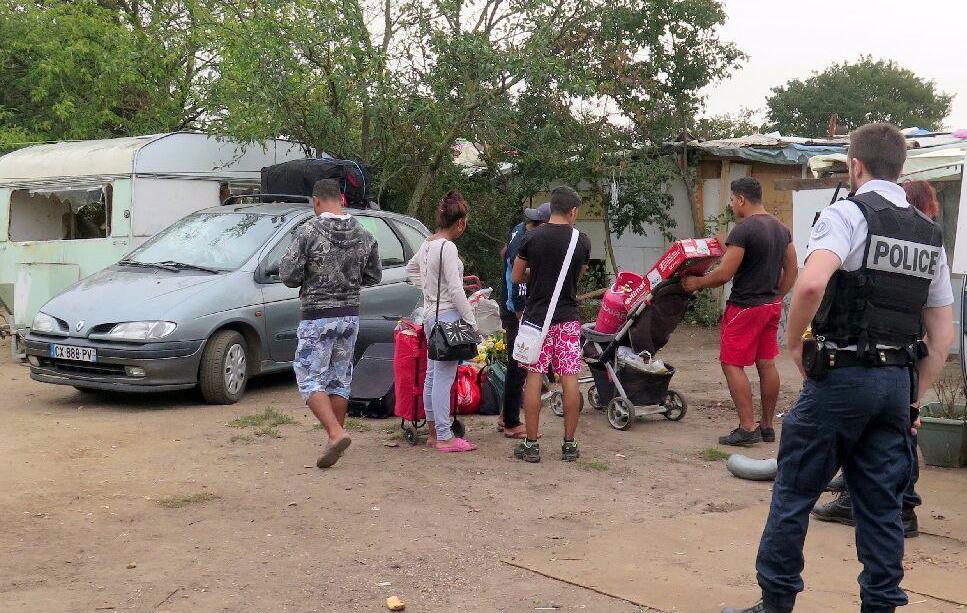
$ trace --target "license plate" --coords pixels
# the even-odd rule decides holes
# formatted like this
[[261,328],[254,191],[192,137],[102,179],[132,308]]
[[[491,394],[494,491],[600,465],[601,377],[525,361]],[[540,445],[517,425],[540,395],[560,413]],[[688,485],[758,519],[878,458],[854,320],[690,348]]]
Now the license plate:
[[98,362],[96,349],[92,348],[61,345],[50,345],[50,354],[51,358],[94,363]]

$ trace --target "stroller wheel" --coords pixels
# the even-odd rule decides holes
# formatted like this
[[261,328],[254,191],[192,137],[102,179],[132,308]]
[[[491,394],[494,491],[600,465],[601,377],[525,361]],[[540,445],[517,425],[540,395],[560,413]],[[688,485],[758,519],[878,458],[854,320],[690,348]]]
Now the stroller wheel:
[[687,405],[683,397],[677,391],[669,390],[666,394],[662,402],[662,406],[665,410],[662,416],[672,421],[679,421],[684,417],[687,411]]
[[555,415],[562,418],[564,415],[564,404],[563,393],[556,391],[549,396],[548,404]]
[[455,418],[452,423],[452,431],[455,437],[459,438],[463,438],[466,432],[464,426],[460,420]]
[[635,417],[635,408],[630,400],[620,397],[615,397],[609,404],[607,410],[607,416],[609,422],[614,429],[625,430],[629,428]]
[[404,438],[409,444],[414,446],[419,444],[420,438],[417,428],[411,424],[407,424],[403,426]]
[[605,407],[601,405],[600,397],[597,389],[595,385],[592,385],[587,392],[587,401],[589,405],[593,408],[597,410],[603,410]]

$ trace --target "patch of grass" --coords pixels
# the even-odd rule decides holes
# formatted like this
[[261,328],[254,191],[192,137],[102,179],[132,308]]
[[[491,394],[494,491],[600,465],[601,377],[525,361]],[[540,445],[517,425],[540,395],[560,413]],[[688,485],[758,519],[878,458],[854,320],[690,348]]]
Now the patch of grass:
[[388,432],[389,436],[389,440],[394,441],[405,441],[405,434],[402,429],[396,428],[396,429]]
[[229,440],[229,442],[234,443],[242,442],[247,443],[251,442],[254,440],[252,436],[248,435],[233,435]]
[[718,461],[726,461],[730,456],[730,454],[715,447],[712,447],[701,450],[697,456],[703,460],[711,462]]
[[353,432],[369,432],[372,428],[370,424],[359,418],[346,417],[344,426],[345,430]]
[[[368,432],[372,430],[372,426],[362,419],[354,417],[347,417],[344,424],[344,430],[351,432]],[[322,423],[318,423],[312,428],[315,430],[324,430]],[[390,432],[393,428],[389,428],[386,432]]]
[[165,508],[180,508],[195,504],[207,502],[218,498],[218,496],[210,492],[205,491],[185,495],[175,496],[170,496],[161,498],[157,501],[159,505]]
[[272,407],[269,407],[260,413],[239,417],[228,423],[228,427],[242,428],[249,427],[270,428],[274,428],[281,425],[294,424],[300,423],[296,419]]
[[587,470],[591,470],[600,472],[604,472],[609,470],[610,468],[608,464],[602,461],[598,460],[578,460],[577,463],[578,466]]
[[256,428],[253,432],[256,437],[281,438],[281,434],[278,430],[273,427],[269,425],[265,425]]

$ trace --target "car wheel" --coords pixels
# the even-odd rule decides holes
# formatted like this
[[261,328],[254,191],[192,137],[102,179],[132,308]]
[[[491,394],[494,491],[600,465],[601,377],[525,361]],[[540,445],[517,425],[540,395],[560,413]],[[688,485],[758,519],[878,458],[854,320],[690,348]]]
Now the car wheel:
[[248,359],[245,341],[242,335],[232,330],[219,331],[209,339],[201,359],[200,376],[200,387],[202,395],[208,404],[234,404],[244,395],[248,377]]

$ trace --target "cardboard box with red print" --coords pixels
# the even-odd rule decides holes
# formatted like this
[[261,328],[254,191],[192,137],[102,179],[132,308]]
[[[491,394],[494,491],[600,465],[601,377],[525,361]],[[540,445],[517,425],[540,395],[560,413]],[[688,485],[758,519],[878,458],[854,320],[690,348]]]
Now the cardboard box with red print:
[[702,276],[720,259],[724,252],[721,242],[714,238],[703,239],[686,239],[675,241],[646,274],[644,283],[626,296],[626,305],[629,310],[641,300],[648,298],[655,287],[664,281],[674,276]]

